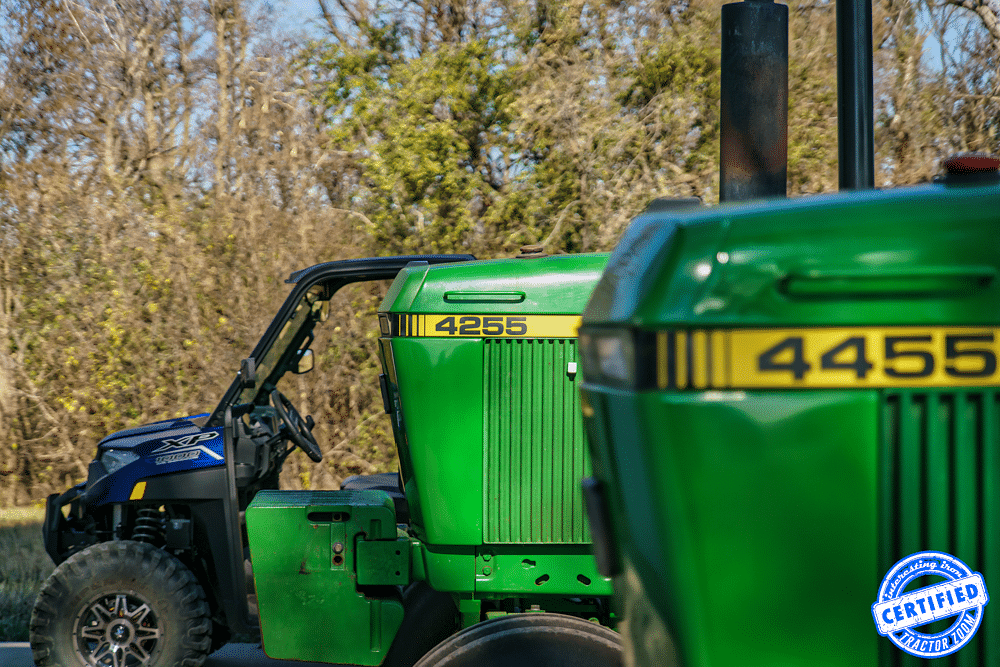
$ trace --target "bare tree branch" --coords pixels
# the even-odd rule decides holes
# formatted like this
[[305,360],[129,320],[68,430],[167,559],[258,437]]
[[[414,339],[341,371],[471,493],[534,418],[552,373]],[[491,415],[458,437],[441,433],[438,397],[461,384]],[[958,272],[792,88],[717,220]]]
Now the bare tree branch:
[[995,49],[1000,53],[1000,0],[945,0],[949,4],[954,5],[976,13],[980,18],[992,37]]

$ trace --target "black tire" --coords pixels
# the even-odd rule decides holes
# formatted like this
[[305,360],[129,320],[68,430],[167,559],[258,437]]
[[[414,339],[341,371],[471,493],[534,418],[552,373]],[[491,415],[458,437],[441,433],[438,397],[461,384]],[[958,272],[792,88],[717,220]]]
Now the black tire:
[[417,663],[415,667],[616,667],[622,664],[622,642],[618,634],[600,624],[561,614],[539,613],[525,613],[506,616],[483,622],[459,632],[437,646]]
[[451,636],[459,629],[458,609],[451,595],[434,590],[425,582],[417,582],[407,587],[403,593],[404,618],[391,647],[381,667],[412,667],[418,660],[439,643]]
[[130,541],[117,541],[94,545],[74,555],[60,565],[42,586],[31,616],[29,638],[35,664],[41,667],[109,666],[114,667],[200,667],[210,648],[212,623],[204,591],[192,573],[175,557],[148,544]]

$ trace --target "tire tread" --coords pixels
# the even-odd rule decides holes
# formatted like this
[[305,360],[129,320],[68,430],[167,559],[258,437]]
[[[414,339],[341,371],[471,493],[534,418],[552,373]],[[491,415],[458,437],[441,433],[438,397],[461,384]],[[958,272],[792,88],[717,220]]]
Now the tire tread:
[[[39,667],[77,667],[72,645],[71,621],[66,621],[63,615],[76,613],[67,609],[78,591],[90,584],[103,573],[116,570],[137,572],[141,580],[163,587],[160,591],[172,597],[179,611],[179,618],[171,621],[184,629],[175,655],[161,653],[156,665],[168,666],[202,667],[211,645],[211,629],[210,610],[203,588],[190,570],[174,556],[146,543],[130,541],[97,543],[75,554],[58,566],[41,587],[29,623],[29,640],[35,664]],[[166,612],[157,610],[159,616]]]
[[[599,624],[568,615],[549,613],[523,613],[509,615],[479,623],[463,630],[440,643],[418,661],[414,667],[534,667],[539,664],[548,667],[620,667],[623,660],[621,637],[613,631]],[[542,659],[539,653],[542,649],[551,655]],[[510,650],[514,645],[518,649],[513,655]]]

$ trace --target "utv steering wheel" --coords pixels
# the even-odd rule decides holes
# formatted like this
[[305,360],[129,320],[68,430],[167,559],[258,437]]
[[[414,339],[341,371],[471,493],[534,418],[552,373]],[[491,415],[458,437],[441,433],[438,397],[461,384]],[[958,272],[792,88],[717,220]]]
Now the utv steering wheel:
[[308,426],[289,399],[288,399],[276,389],[270,394],[271,401],[291,441],[305,452],[312,461],[319,463],[322,459],[322,454],[316,440]]

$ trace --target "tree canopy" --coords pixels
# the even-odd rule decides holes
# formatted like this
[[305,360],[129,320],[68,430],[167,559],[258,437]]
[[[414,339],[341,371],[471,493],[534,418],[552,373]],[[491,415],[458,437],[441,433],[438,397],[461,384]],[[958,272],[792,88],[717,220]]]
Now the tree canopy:
[[[412,252],[475,252],[479,257],[509,256],[526,244],[543,244],[550,253],[611,250],[630,219],[654,196],[697,196],[712,204],[718,197],[719,5],[706,0],[515,2],[508,0],[316,0],[319,29],[310,40],[282,34],[270,4],[245,0],[9,0],[0,14],[0,504],[25,503],[80,480],[100,438],[116,429],[211,409],[288,291],[282,281],[291,271],[331,259]],[[928,181],[942,158],[965,149],[1000,152],[997,6],[995,0],[875,1],[877,184],[898,185]],[[292,400],[316,417],[324,463],[293,455],[285,472],[288,486],[333,487],[347,474],[394,467],[392,438],[378,399],[374,312],[384,286],[366,286],[341,297],[312,375],[293,379]],[[793,196],[836,190],[836,40],[833,2],[790,2],[789,193]]]

